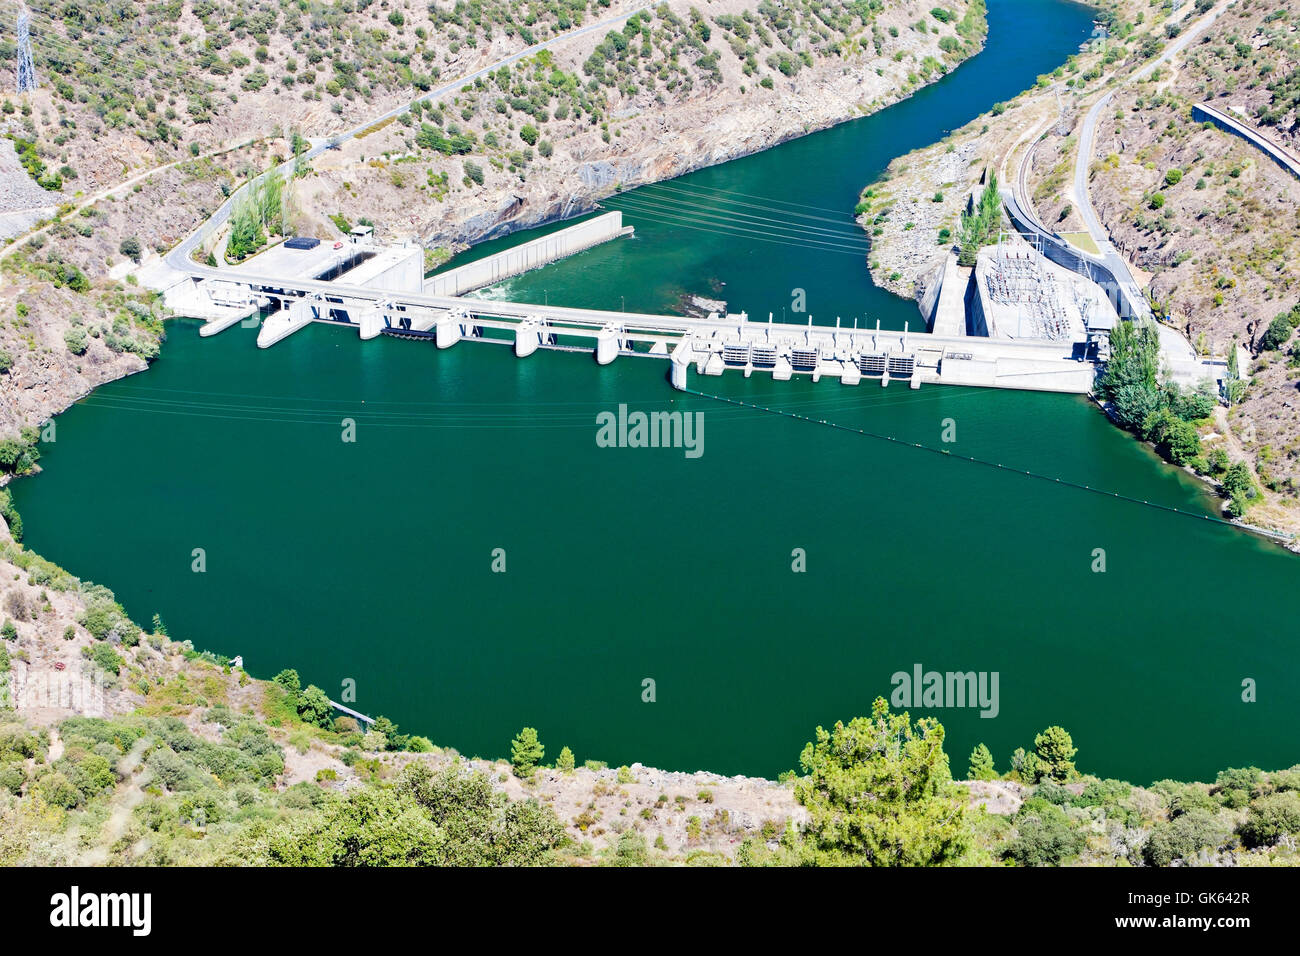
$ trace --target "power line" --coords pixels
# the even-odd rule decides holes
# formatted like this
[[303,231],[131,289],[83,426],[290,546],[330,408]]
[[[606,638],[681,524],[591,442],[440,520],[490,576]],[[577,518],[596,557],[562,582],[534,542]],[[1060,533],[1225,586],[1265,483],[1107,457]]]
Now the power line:
[[865,249],[809,238],[801,238],[777,233],[775,238],[770,230],[753,230],[738,226],[729,226],[708,218],[702,219],[684,215],[666,218],[671,215],[654,210],[646,211],[645,207],[633,206],[630,211],[653,222],[722,235],[772,243],[854,256],[860,258],[866,255]]
[[697,198],[709,199],[715,202],[763,210],[775,213],[782,213],[784,216],[856,227],[854,217],[846,213],[834,218],[784,210],[776,207],[773,203],[780,203],[780,200],[766,199],[764,203],[751,203],[708,194],[695,192],[693,188],[675,181],[654,184],[638,189],[638,193],[648,190],[668,190]]
[[711,192],[739,196],[752,199],[759,199],[769,203],[773,203],[837,214],[843,214],[844,210],[774,199],[769,197],[732,190],[723,189],[719,187],[709,187],[694,183],[680,183],[680,185]]
[[665,200],[643,190],[638,190],[634,193],[625,193],[612,198],[620,200],[627,199],[660,206],[674,212],[686,210],[704,215],[717,215],[727,220],[746,220],[758,223],[771,223],[785,229],[852,243],[861,243],[865,249],[870,240],[855,226],[848,230],[809,225],[787,219],[779,219],[728,209],[724,207],[702,206],[669,198]]

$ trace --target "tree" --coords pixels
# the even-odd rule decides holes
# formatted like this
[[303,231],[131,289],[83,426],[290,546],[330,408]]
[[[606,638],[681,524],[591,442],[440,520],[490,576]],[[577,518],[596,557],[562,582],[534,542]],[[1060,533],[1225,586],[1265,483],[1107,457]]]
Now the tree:
[[1248,465],[1241,460],[1228,466],[1221,481],[1223,492],[1230,500],[1230,512],[1235,516],[1239,517],[1245,513],[1251,500],[1258,494]]
[[1159,357],[1159,344],[1158,333],[1152,321],[1121,322],[1114,327],[1109,336],[1110,352],[1105,371],[1098,384],[1098,389],[1102,396],[1110,400],[1119,423],[1124,427],[1140,433],[1148,417],[1160,409],[1163,402],[1158,383]]
[[298,672],[294,669],[284,669],[273,677],[273,682],[281,687],[291,695],[295,695],[300,691],[301,687],[300,678]]
[[1078,750],[1073,745],[1071,736],[1063,727],[1053,725],[1035,737],[1035,752],[1042,766],[1044,775],[1058,781],[1065,781],[1075,776],[1076,772],[1073,759]]
[[514,774],[522,779],[531,778],[544,756],[544,747],[539,738],[537,731],[533,728],[526,727],[512,740],[511,751],[511,762]]
[[1011,759],[1012,770],[1022,783],[1032,784],[1037,783],[1043,775],[1044,771],[1042,764],[1036,753],[1031,752],[1027,753],[1023,748],[1017,748],[1013,753]]
[[315,685],[310,685],[297,696],[296,709],[299,716],[304,722],[324,728],[331,725],[331,706],[325,692]]
[[564,746],[561,751],[557,759],[556,765],[556,769],[565,773],[570,773],[574,771],[575,767],[575,758],[573,752],[568,746]]
[[536,145],[539,137],[539,131],[533,124],[526,124],[520,128],[519,133],[521,139],[530,146]]
[[981,743],[973,749],[969,758],[969,767],[967,778],[971,780],[994,780],[997,776],[991,751],[985,744]]
[[1282,837],[1300,832],[1300,793],[1289,791],[1263,796],[1251,805],[1247,819],[1239,830],[1246,845],[1255,848],[1274,844]]
[[1290,339],[1293,329],[1286,314],[1279,314],[1274,318],[1261,338],[1260,343],[1261,350],[1278,350]]
[[978,205],[971,210],[962,214],[959,227],[959,264],[966,266],[975,265],[979,249],[996,241],[1002,222],[1001,198],[998,192],[996,175],[990,173]]
[[922,718],[913,726],[908,714],[891,714],[884,698],[876,698],[871,718],[856,717],[846,725],[839,721],[830,733],[818,726],[815,741],[806,745],[799,760],[807,776],[795,785],[796,800],[809,810],[809,820],[802,834],[793,838],[796,860],[814,865],[937,865],[954,863],[970,845],[963,798],[955,792],[943,747],[944,729],[934,718]]
[[128,236],[121,241],[119,248],[120,253],[138,263],[140,262],[142,251],[141,243],[137,237],[133,236]]

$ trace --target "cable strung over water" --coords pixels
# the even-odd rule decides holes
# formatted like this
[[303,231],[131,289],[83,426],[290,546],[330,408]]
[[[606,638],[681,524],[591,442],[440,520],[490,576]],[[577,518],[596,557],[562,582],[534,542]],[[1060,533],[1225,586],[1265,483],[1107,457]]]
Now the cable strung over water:
[[1217,516],[1201,514],[1099,488],[1071,480],[1013,467],[931,446],[798,413],[695,390],[688,387],[681,390],[687,393],[718,402],[819,425],[931,453],[1014,474],[1019,474],[1041,481],[1070,487],[1109,498],[1117,499],[1190,518],[1207,521],[1239,530],[1254,530]]
[[[869,239],[847,211],[800,204],[770,197],[681,183],[656,183],[615,195],[603,201],[603,205],[628,212],[654,223],[766,243],[792,246],[865,258],[870,248]],[[836,213],[832,217],[818,213]]]

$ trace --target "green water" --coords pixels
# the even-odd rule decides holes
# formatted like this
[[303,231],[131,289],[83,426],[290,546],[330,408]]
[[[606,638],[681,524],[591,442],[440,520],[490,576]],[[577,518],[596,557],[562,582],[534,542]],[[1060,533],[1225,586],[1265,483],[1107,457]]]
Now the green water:
[[[944,418],[956,421],[956,451],[1185,509],[1184,516],[670,390],[663,361],[623,358],[602,369],[587,355],[543,352],[521,362],[505,347],[464,343],[448,351],[316,325],[263,352],[244,328],[200,341],[196,323],[181,320],[149,373],[104,387],[58,419],[58,442],[43,449],[44,475],[16,486],[30,546],[81,576],[110,585],[139,621],[160,612],[173,636],[244,660],[258,677],[291,665],[337,699],[344,679],[356,680],[357,707],[466,752],[500,756],[521,725],[537,726],[552,758],[565,743],[583,759],[764,775],[790,768],[815,725],[866,712],[897,670],[998,671],[1000,714],[983,720],[974,709],[940,709],[958,774],[975,742],[988,742],[1000,764],[1048,723],[1071,729],[1085,769],[1137,780],[1207,776],[1226,765],[1290,766],[1300,758],[1289,732],[1300,713],[1291,620],[1280,599],[1294,588],[1296,560],[1274,546],[1198,518],[1215,508],[1190,478],[1161,464],[1077,397],[936,387],[911,390],[726,376],[692,383],[735,397],[936,446]],[[916,309],[871,287],[861,257],[654,222],[630,212],[636,193],[624,204],[639,234],[514,281],[493,293],[588,306],[668,309],[680,293],[720,287],[734,309],[777,314],[801,287],[818,322],[856,316],[899,328]],[[1089,27],[1086,7],[1054,0],[992,0],[989,49],[939,84],[882,113],[683,180],[683,188],[733,190],[779,202],[844,210],[892,155],[930,141],[1028,84],[1074,49]],[[598,449],[594,416],[623,402],[642,411],[671,408],[704,413],[704,455],[691,461],[678,449]],[[1258,703],[1240,702],[1242,679],[1258,681]],[[341,419],[357,420],[357,442],[341,442]],[[206,550],[207,573],[191,572],[193,548]],[[791,572],[792,549],[806,550],[807,572]],[[506,550],[506,573],[491,572],[494,548]],[[642,703],[642,679],[656,681],[657,701]],[[1105,549],[1107,573],[1091,572],[1095,548]]]

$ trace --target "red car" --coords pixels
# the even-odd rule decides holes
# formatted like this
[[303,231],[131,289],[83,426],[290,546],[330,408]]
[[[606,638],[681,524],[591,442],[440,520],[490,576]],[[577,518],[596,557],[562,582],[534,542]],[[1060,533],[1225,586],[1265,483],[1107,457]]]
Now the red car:
[[344,244],[342,241],[335,241],[333,248],[337,250],[342,248]]
[[66,664],[62,661],[56,661],[54,664],[54,668],[58,671],[62,671],[66,669]]

